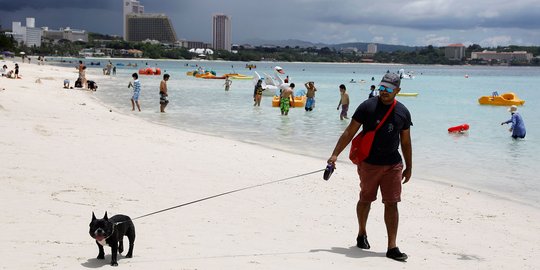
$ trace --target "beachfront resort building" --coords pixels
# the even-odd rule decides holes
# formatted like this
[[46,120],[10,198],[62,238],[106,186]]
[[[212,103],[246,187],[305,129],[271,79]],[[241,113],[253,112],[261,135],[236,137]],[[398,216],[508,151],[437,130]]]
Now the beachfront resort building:
[[155,40],[164,43],[173,43],[177,41],[176,33],[169,17],[164,14],[148,14],[144,13],[144,6],[140,5],[139,1],[133,0],[124,0],[124,40],[134,42],[139,42],[147,40]]
[[231,18],[224,14],[214,14],[213,17],[213,41],[212,45],[215,50],[222,50],[231,51],[232,40],[231,25]]
[[34,47],[32,46],[40,47],[41,45],[42,30],[35,27],[35,18],[26,18],[26,26],[22,26],[22,22],[12,22],[12,32],[6,32],[7,35],[11,35],[19,44],[23,44],[29,47]]
[[127,35],[127,27],[126,18],[128,14],[143,14],[144,12],[144,6],[141,5],[139,1],[135,0],[124,0],[123,16],[124,22],[123,35],[124,39]]
[[445,47],[445,57],[450,60],[462,60],[465,56],[465,46],[462,44],[451,44]]
[[369,54],[373,54],[377,53],[378,48],[376,43],[371,43],[367,45],[367,53]]
[[502,62],[510,62],[514,61],[523,62],[530,62],[533,58],[532,54],[525,51],[503,52],[489,51],[485,50],[481,52],[471,52],[471,59],[479,59],[487,61],[491,61],[494,60]]
[[42,34],[44,39],[48,39],[56,42],[60,40],[68,40],[72,42],[78,41],[81,42],[88,42],[88,34],[85,30],[81,30],[73,29],[69,27],[63,28],[61,28],[58,30],[49,29],[48,27],[42,27]]
[[176,47],[181,47],[189,49],[199,49],[197,48],[207,49],[212,48],[212,44],[207,43],[199,41],[190,41],[183,39],[176,41],[174,45]]

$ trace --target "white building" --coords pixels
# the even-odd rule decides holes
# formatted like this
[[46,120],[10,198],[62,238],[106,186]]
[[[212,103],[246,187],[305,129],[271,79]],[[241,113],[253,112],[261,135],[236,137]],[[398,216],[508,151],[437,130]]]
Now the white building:
[[367,53],[372,54],[378,53],[377,52],[378,48],[376,43],[371,43],[367,45]]
[[18,43],[22,43],[29,47],[34,47],[32,46],[41,47],[41,42],[42,32],[40,28],[35,28],[35,18],[26,18],[26,26],[22,26],[22,22],[12,22],[12,32],[5,33],[12,36]]
[[532,54],[525,51],[503,52],[489,51],[485,50],[481,52],[471,52],[471,59],[480,59],[488,61],[495,60],[504,62],[517,61],[523,61],[530,62],[533,58]]
[[231,51],[232,39],[231,21],[230,17],[224,14],[214,14],[213,17],[213,48],[216,50],[224,50]]
[[54,30],[50,29],[47,27],[42,27],[42,31],[43,38],[45,38],[56,41],[63,40],[61,39],[72,41],[70,42],[80,41],[84,42],[88,42],[88,33],[84,30],[71,29],[70,27],[62,28],[58,30]]

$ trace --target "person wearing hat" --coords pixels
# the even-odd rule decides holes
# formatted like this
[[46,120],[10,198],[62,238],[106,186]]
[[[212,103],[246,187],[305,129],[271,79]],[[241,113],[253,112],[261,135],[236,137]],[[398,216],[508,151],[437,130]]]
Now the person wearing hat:
[[501,123],[501,125],[512,123],[511,127],[510,127],[509,131],[512,132],[512,137],[515,139],[520,138],[524,138],[526,134],[526,131],[524,122],[522,116],[518,113],[516,105],[512,105],[508,110],[511,114],[511,119]]
[[[369,155],[356,167],[360,178],[360,196],[356,209],[359,226],[358,234],[356,239],[358,248],[369,249],[370,245],[367,238],[366,226],[371,204],[376,198],[379,185],[381,190],[382,200],[385,206],[384,217],[388,238],[386,257],[400,261],[405,261],[409,257],[400,251],[396,244],[399,216],[397,205],[401,198],[402,179],[404,184],[410,180],[412,173],[412,148],[410,130],[412,124],[410,112],[403,104],[394,99],[399,92],[401,79],[399,75],[394,73],[386,73],[378,86],[379,95],[373,98],[367,99],[358,106],[348,126],[341,135],[327,163],[335,168],[335,163],[339,155],[351,141],[362,125],[363,131],[373,131],[389,111],[388,116],[380,128],[376,131]],[[403,156],[403,161],[398,149],[401,145]]]

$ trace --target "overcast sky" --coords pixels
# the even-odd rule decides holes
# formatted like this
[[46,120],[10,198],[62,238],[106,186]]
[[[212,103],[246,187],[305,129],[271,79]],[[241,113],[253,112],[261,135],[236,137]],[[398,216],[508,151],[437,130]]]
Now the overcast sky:
[[[140,0],[147,13],[164,13],[172,19],[178,38],[189,40],[211,42],[211,19],[214,13],[224,13],[232,18],[233,43],[240,43],[253,38],[271,40],[294,39],[332,44],[348,42],[369,42],[418,46],[432,45],[443,46],[451,43],[478,44],[482,46],[529,45],[540,46],[540,0],[385,0],[342,0],[338,1],[320,0]],[[0,0],[0,23],[4,29],[11,29],[11,21],[22,21],[24,26],[26,17],[35,17],[37,27],[48,26],[54,29],[67,26],[98,33],[122,35],[122,0]]]

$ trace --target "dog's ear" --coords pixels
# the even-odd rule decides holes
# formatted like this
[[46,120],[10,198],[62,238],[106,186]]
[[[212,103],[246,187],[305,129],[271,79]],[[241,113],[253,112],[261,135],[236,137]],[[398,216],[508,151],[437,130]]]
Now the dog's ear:
[[105,220],[108,220],[107,213],[106,211],[103,219]]
[[96,220],[96,218],[94,212],[92,212],[92,221]]

